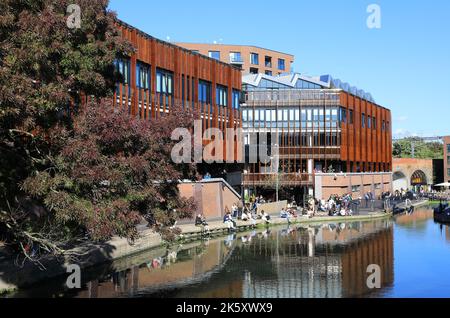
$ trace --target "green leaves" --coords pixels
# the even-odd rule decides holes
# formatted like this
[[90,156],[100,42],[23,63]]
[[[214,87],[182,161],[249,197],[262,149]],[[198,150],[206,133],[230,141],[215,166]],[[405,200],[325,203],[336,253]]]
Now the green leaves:
[[443,146],[441,143],[433,142],[425,142],[419,138],[410,137],[393,143],[393,156],[396,158],[411,158],[413,154],[413,146],[414,148],[414,157],[418,159],[443,159]]

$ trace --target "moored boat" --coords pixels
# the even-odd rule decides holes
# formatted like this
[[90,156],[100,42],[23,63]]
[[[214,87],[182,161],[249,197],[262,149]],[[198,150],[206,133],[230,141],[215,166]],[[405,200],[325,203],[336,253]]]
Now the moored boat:
[[439,206],[434,209],[434,219],[436,222],[450,224],[450,208],[447,202],[445,205],[444,203],[440,203]]

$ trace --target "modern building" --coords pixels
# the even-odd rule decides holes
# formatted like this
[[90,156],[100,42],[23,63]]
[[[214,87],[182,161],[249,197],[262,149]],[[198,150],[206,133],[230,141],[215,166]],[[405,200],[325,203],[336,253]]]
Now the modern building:
[[274,76],[292,72],[292,65],[295,59],[293,55],[254,46],[215,44],[181,43],[176,44],[190,50],[220,61],[234,65],[241,68],[244,74],[256,74],[261,73]]
[[131,114],[149,120],[156,120],[177,105],[184,108],[188,107],[196,110],[202,122],[204,130],[210,128],[220,128],[223,132],[227,128],[238,128],[242,125],[241,121],[240,102],[242,74],[239,68],[206,56],[194,53],[187,49],[157,39],[121,21],[117,21],[123,36],[135,46],[136,52],[129,58],[117,60],[115,64],[117,71],[122,75],[123,79],[117,86],[114,98],[117,107],[127,108]]
[[[264,144],[269,145],[270,162],[260,160],[256,163],[247,163],[243,176],[243,185],[246,195],[254,193],[272,193],[274,189],[282,189],[285,199],[295,197],[297,202],[302,201],[308,195],[315,195],[317,199],[328,198],[330,194],[338,194],[353,193],[355,197],[362,196],[369,191],[377,195],[392,189],[392,150],[391,111],[377,104],[370,94],[330,76],[309,77],[298,74],[274,77],[263,74],[251,74],[243,77],[243,92],[246,100],[241,104],[244,135],[244,142],[247,146],[247,162],[251,162],[249,155]],[[272,154],[274,144],[279,149],[278,154]]]

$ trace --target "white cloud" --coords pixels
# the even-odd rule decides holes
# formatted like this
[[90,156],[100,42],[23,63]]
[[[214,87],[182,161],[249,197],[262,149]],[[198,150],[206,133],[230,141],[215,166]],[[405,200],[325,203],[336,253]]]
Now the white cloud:
[[399,139],[409,137],[418,137],[422,135],[416,132],[412,132],[403,128],[399,128],[394,131],[393,136],[394,139]]

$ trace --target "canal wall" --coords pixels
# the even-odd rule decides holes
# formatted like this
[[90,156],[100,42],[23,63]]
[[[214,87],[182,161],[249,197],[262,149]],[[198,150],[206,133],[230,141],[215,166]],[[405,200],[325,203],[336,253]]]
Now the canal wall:
[[[78,247],[74,252],[83,256],[70,260],[63,260],[52,258],[43,259],[41,262],[45,269],[44,271],[37,266],[26,261],[22,266],[19,266],[14,258],[0,260],[0,294],[29,286],[51,278],[67,274],[68,265],[73,264],[79,265],[81,269],[103,264],[122,259],[156,248],[162,248],[165,244],[160,235],[150,230],[141,231],[141,237],[133,243],[121,238],[115,238],[104,244],[91,244]],[[301,217],[290,219],[290,224],[320,224],[349,222],[370,221],[392,217],[392,213],[376,212],[365,215],[342,217],[313,217],[315,218]],[[189,224],[179,226],[182,231],[180,239],[184,241],[191,240],[196,240],[205,236],[202,232],[201,228]],[[215,235],[220,236],[228,233],[228,227],[221,221],[209,223],[211,235]],[[273,216],[270,225],[261,220],[256,221],[256,226],[261,227],[287,225],[288,223],[286,219],[282,219],[277,216]],[[238,231],[245,231],[252,227],[250,222],[237,221],[237,225]]]

